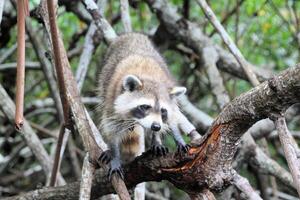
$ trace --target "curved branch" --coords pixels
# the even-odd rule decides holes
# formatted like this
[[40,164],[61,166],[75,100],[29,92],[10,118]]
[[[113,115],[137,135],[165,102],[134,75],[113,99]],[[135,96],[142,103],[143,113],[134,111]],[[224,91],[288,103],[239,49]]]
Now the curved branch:
[[[256,121],[286,110],[290,105],[300,102],[300,65],[283,72],[269,81],[263,83],[237,98],[227,105],[216,119],[206,135],[198,145],[191,148],[185,156],[170,153],[165,157],[161,157],[155,158],[150,152],[146,152],[124,167],[126,185],[130,188],[141,182],[168,180],[177,187],[185,191],[191,196],[196,195],[207,189],[217,192],[221,191],[230,184],[233,178],[232,161],[240,140],[244,132],[253,125]],[[35,194],[35,198],[43,196],[43,199],[53,199],[59,197],[65,199],[74,199],[78,198],[78,183],[73,183],[65,186],[54,188],[47,188],[28,193],[24,197],[29,197]],[[113,188],[104,176],[104,174],[97,172],[92,191],[92,199],[113,192]],[[16,197],[9,199],[19,199]]]

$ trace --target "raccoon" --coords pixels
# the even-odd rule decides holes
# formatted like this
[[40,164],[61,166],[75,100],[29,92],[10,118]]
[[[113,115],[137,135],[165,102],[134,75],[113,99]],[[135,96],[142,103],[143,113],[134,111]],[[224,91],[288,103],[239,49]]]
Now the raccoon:
[[171,75],[165,62],[161,56],[154,47],[146,35],[138,33],[129,33],[119,36],[109,47],[104,59],[104,64],[99,79],[99,95],[101,103],[98,110],[101,119],[99,128],[105,140],[111,149],[100,156],[102,162],[110,163],[110,167],[109,176],[116,172],[123,178],[121,166],[121,162],[129,162],[139,155],[145,150],[142,146],[144,145],[144,134],[152,134],[152,150],[155,155],[165,155],[169,150],[162,145],[160,135],[171,130],[180,152],[186,152],[189,146],[184,141],[178,127],[174,123],[179,116],[183,117],[175,100],[186,92],[186,88],[177,86],[175,81]]

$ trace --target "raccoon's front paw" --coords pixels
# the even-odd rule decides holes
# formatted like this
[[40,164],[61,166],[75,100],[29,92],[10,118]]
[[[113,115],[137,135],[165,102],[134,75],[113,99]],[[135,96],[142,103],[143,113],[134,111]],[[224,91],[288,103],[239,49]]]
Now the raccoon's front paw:
[[102,153],[99,158],[99,161],[103,164],[109,164],[107,163],[111,162],[112,158],[113,158],[111,150],[107,150],[103,152]]
[[152,154],[156,156],[164,156],[169,152],[168,148],[162,145],[152,145],[151,150]]
[[187,153],[189,149],[191,146],[188,144],[184,144],[178,143],[177,146],[177,154],[183,155],[183,154]]
[[108,173],[108,177],[110,181],[111,179],[113,174],[116,173],[120,178],[124,180],[124,172],[121,166],[121,164],[120,159],[116,158],[115,158],[111,160],[110,164],[110,168]]

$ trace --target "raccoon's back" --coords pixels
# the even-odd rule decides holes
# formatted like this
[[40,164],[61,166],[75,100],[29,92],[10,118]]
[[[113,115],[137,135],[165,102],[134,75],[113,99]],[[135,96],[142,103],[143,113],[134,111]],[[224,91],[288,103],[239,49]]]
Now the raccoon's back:
[[139,55],[145,57],[149,57],[153,59],[163,68],[166,73],[169,73],[166,65],[163,59],[153,46],[150,40],[145,35],[138,33],[129,33],[120,36],[112,43],[108,50],[104,59],[103,68],[99,78],[100,78],[99,88],[100,90],[100,97],[105,94],[111,79],[114,73],[117,66],[121,61],[129,56],[134,55]]

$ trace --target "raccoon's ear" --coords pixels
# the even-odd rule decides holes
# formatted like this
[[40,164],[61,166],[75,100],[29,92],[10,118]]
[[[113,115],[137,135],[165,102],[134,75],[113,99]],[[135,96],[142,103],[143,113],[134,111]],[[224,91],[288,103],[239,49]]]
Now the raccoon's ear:
[[173,98],[175,97],[175,98],[180,96],[184,94],[185,94],[185,93],[187,89],[184,87],[173,87],[172,89],[171,87],[170,93],[169,93],[172,99]]
[[140,89],[142,87],[142,83],[139,78],[134,75],[128,75],[123,78],[123,88],[128,91],[133,91],[137,89]]

